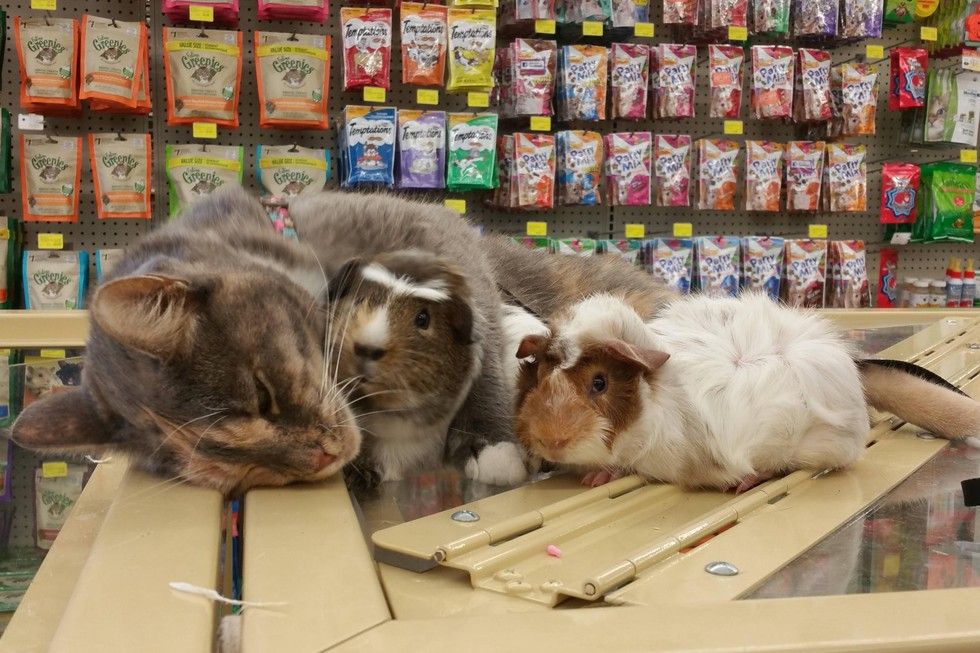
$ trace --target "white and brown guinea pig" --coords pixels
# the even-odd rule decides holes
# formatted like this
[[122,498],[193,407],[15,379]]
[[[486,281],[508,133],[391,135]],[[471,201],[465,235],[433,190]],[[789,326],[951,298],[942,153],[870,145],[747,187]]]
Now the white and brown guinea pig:
[[[398,479],[409,473],[442,464],[446,447],[447,431],[481,369],[483,348],[474,338],[474,305],[468,280],[455,264],[434,254],[418,250],[402,250],[349,261],[332,280],[327,293],[331,319],[328,354],[337,362],[339,384],[350,391],[350,404],[366,437],[359,462],[360,470],[380,474],[382,480]],[[469,460],[464,461],[467,474],[486,483],[516,484],[527,478],[522,453],[515,442],[484,443],[473,433]]]
[[594,470],[638,474],[687,487],[743,490],[766,478],[802,468],[831,469],[846,467],[863,453],[869,431],[867,403],[949,439],[968,438],[973,444],[980,433],[980,405],[921,368],[882,361],[855,361],[855,353],[828,321],[814,314],[780,306],[763,295],[723,298],[692,296],[675,300],[648,324],[616,296],[596,295],[576,304],[551,324],[551,336],[530,335],[521,342],[517,355],[524,359],[517,388],[516,432],[529,449],[548,460]]

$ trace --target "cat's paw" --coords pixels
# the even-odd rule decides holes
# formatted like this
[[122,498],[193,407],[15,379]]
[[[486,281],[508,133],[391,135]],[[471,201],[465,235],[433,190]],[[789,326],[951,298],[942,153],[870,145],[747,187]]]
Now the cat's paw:
[[219,623],[218,636],[218,653],[239,653],[241,650],[241,629],[242,619],[241,615],[230,615],[222,618]]
[[500,442],[484,447],[478,454],[468,460],[463,471],[467,477],[476,481],[490,485],[500,485],[511,486],[519,484],[527,480],[528,474],[520,448],[516,444],[509,442]]

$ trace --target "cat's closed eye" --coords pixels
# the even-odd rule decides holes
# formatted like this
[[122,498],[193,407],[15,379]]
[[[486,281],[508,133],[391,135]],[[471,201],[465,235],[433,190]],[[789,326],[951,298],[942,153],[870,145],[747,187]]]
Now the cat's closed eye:
[[257,374],[254,379],[255,385],[257,410],[259,415],[266,417],[274,415],[278,413],[278,408],[276,404],[273,389],[261,374]]

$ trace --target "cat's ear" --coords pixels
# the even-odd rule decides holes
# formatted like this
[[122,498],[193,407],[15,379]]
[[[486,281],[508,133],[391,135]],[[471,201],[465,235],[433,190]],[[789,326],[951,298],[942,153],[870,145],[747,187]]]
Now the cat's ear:
[[109,444],[110,430],[98,416],[90,399],[84,390],[76,388],[51,393],[35,401],[23,410],[11,429],[11,438],[18,445],[31,450],[75,452],[91,451],[95,448]]
[[638,368],[645,372],[653,372],[662,366],[669,358],[669,354],[661,351],[635,346],[618,339],[614,339],[602,343],[602,352],[607,355],[619,361]]
[[193,338],[200,306],[201,293],[192,289],[186,280],[158,275],[140,275],[124,277],[110,281],[99,287],[92,303],[92,315],[97,324],[111,337],[126,346],[163,360],[168,360],[185,350]]
[[359,258],[352,258],[343,264],[336,274],[330,279],[327,290],[326,295],[327,300],[332,302],[342,298],[348,294],[359,280],[361,271],[364,266],[364,261]]

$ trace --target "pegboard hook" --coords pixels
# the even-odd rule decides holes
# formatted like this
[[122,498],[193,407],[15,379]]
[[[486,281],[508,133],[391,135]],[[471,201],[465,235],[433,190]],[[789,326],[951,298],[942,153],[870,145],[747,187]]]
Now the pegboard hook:
[[121,132],[117,132],[116,135],[116,141],[126,141],[127,139],[123,136]]
[[287,38],[287,41],[291,41],[293,42],[298,41],[297,34],[298,33],[294,32]]
[[295,142],[290,148],[287,152],[294,153],[299,152],[298,147],[298,146]]

